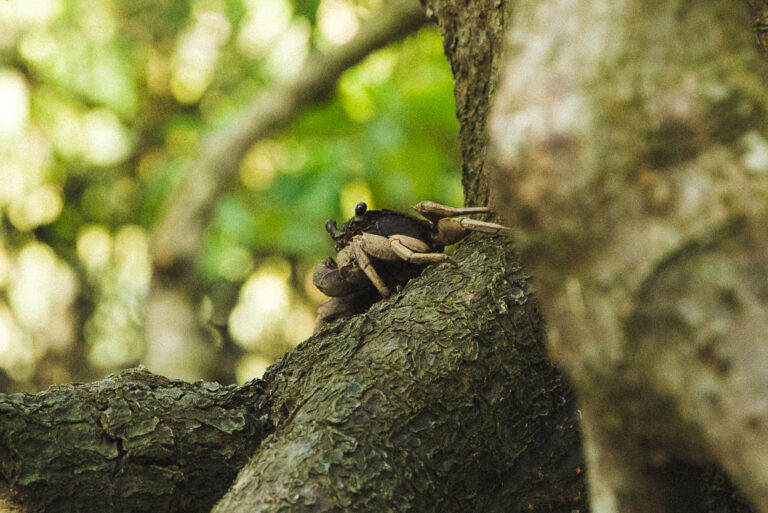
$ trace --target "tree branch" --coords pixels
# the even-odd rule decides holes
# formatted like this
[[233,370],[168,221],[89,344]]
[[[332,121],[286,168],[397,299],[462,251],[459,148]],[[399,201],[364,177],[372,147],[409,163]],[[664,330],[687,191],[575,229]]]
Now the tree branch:
[[542,327],[528,278],[510,254],[510,247],[497,237],[477,235],[454,253],[461,266],[435,265],[390,298],[374,305],[368,313],[329,325],[269,369],[263,380],[236,387],[170,381],[143,371],[130,371],[90,385],[62,386],[37,395],[0,396],[0,470],[28,511],[203,511],[225,490],[238,466],[254,455],[216,511],[278,510],[293,511],[396,511],[409,505],[413,511],[484,512],[536,510],[569,512],[583,500],[583,464],[577,438],[576,415],[568,388],[548,361],[541,341]]
[[23,505],[26,511],[64,512],[75,511],[101,513],[108,511],[159,512],[181,511],[204,512],[224,493],[239,469],[271,429],[262,382],[254,381],[238,387],[199,382],[192,384],[155,375],[143,369],[132,369],[90,384],[57,386],[36,395],[18,394],[0,396],[0,479],[9,485],[10,498]]
[[430,13],[434,14],[440,27],[445,53],[450,63],[454,78],[454,91],[457,117],[460,123],[460,133],[463,169],[462,178],[466,205],[491,205],[488,175],[484,170],[487,148],[487,120],[498,79],[507,19],[512,6],[512,2],[496,0],[476,0],[470,3],[462,0],[421,0]]
[[541,340],[541,320],[530,292],[529,280],[500,239],[483,236],[462,245],[455,255],[462,266],[434,265],[392,297],[374,305],[368,313],[330,325],[270,369],[265,377],[275,401],[270,408],[289,420],[277,426],[239,476],[229,493],[213,510],[220,513],[261,511],[306,512],[403,511],[482,512],[523,511],[535,506],[537,511],[573,511],[583,499],[582,463],[569,389],[547,360]]

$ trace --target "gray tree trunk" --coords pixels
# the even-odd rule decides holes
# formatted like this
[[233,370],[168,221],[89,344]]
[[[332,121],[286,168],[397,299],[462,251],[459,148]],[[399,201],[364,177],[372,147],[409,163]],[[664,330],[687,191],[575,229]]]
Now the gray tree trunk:
[[[651,512],[708,510],[698,503],[700,480],[711,464],[724,469],[758,511],[768,512],[768,156],[766,88],[768,69],[754,47],[754,26],[765,49],[764,12],[755,23],[744,2],[726,1],[521,0],[517,3],[503,79],[491,123],[496,177],[525,262],[530,263],[549,326],[552,352],[568,372],[576,388],[582,413],[593,512]],[[766,9],[763,0],[753,0],[752,7]]]

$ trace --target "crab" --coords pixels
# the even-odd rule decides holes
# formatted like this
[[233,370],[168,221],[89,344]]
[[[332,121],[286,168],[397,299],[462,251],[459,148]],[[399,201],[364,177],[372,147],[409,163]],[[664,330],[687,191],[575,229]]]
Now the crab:
[[471,214],[491,213],[488,207],[455,208],[425,200],[412,207],[427,220],[394,210],[368,210],[365,202],[357,203],[353,217],[339,228],[335,220],[329,219],[324,226],[334,242],[338,263],[329,257],[316,266],[313,276],[314,286],[332,298],[318,309],[318,326],[324,322],[362,312],[381,298],[390,296],[393,288],[404,285],[407,281],[420,274],[426,265],[437,263],[447,263],[454,266],[458,265],[451,257],[443,252],[444,247],[458,242],[472,231],[500,234],[510,233],[510,229],[502,225],[459,216]]

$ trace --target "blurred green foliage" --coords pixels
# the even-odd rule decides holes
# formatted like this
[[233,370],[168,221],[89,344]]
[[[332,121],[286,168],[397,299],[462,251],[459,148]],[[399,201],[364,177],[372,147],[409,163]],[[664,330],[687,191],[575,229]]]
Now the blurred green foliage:
[[[10,0],[0,3],[0,383],[0,389],[35,389],[56,382],[94,379],[111,370],[142,361],[142,306],[150,283],[150,232],[205,134],[223,125],[265,88],[290,80],[312,49],[328,49],[352,36],[357,25],[386,4],[327,0]],[[244,283],[284,284],[283,318],[283,328],[240,330],[241,361],[254,364],[239,375],[246,377],[305,334],[320,298],[307,281],[314,264],[333,251],[323,225],[327,218],[347,219],[357,201],[366,200],[374,207],[405,209],[425,198],[458,205],[462,199],[458,145],[451,76],[436,28],[432,27],[372,55],[342,77],[332,101],[304,112],[293,126],[254,146],[241,164],[239,184],[219,200],[214,221],[207,232],[199,272],[213,319],[222,324],[232,320],[232,309],[261,304],[258,292],[244,292]]]

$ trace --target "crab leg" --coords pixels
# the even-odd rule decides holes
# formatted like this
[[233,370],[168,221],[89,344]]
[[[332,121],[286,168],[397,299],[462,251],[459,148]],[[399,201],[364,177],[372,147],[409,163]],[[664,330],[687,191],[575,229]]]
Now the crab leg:
[[446,219],[438,220],[438,235],[441,242],[446,245],[453,244],[465,236],[468,231],[477,231],[495,234],[511,234],[511,229],[505,226],[498,224],[466,218],[452,219]]
[[390,291],[376,271],[362,246],[362,244],[359,238],[356,237],[352,239],[351,244],[352,249],[359,268],[363,271],[379,292],[383,297],[387,297],[390,295]]
[[337,265],[331,258],[327,258],[326,260],[316,266],[313,275],[313,283],[320,291],[329,296],[334,297],[345,296],[359,290],[360,286],[367,283],[367,279],[364,275],[359,278],[356,276],[351,276],[343,277]]
[[420,264],[426,264],[447,262],[456,267],[459,265],[448,255],[441,253],[422,253],[416,252],[407,247],[401,240],[393,236],[389,240],[389,245],[393,252],[397,254],[401,258],[409,263]]
[[479,213],[490,213],[490,209],[487,207],[473,207],[457,208],[444,205],[429,201],[423,201],[414,206],[414,209],[428,219],[435,221],[442,218]]
[[319,306],[317,313],[318,315],[315,325],[315,332],[317,332],[323,323],[329,322],[335,319],[343,317],[348,317],[366,310],[368,306],[377,300],[376,293],[370,287],[344,296],[334,297]]

